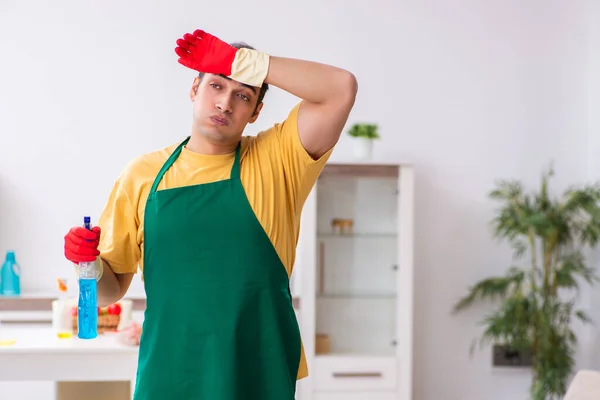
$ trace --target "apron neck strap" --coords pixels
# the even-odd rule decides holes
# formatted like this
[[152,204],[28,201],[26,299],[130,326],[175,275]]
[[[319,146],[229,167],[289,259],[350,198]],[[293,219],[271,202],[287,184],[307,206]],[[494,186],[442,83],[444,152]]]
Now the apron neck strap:
[[240,161],[241,143],[241,139],[236,148],[234,161],[230,175],[230,179],[239,179],[240,175]]
[[[181,152],[183,147],[187,144],[191,137],[187,137],[184,141],[180,143],[167,160],[163,165],[155,179],[150,191],[150,193],[154,193],[157,189],[159,184],[167,170],[170,168],[179,156]],[[241,139],[236,148],[235,157],[234,161],[230,175],[230,179],[238,179],[240,176],[240,161]]]
[[151,194],[155,192],[162,178],[166,172],[173,164],[180,154],[183,148],[187,143],[191,139],[188,136],[184,141],[180,143],[167,160],[163,165],[156,177],[150,191]]

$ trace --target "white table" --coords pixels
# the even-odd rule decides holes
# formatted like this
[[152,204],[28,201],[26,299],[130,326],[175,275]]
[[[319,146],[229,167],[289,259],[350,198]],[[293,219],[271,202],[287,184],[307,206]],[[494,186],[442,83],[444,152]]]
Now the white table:
[[59,339],[51,328],[14,328],[0,329],[0,340],[16,339],[15,344],[8,346],[0,346],[0,380],[7,381],[53,381],[58,383],[63,382],[92,382],[125,381],[130,382],[132,395],[136,377],[138,346],[127,346],[118,342],[114,333],[108,333],[91,340],[82,340],[75,337],[71,339]]

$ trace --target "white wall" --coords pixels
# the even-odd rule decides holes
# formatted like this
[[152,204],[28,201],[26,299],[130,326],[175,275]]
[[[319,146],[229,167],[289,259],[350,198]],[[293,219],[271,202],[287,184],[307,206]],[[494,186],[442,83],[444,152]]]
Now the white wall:
[[[23,268],[23,290],[28,292],[53,291],[56,276],[71,273],[62,253],[63,235],[87,213],[97,219],[113,181],[127,161],[141,153],[173,143],[188,134],[191,108],[186,96],[194,74],[176,63],[173,41],[183,33],[200,27],[226,40],[244,40],[275,55],[306,58],[347,67],[359,77],[360,95],[349,122],[364,120],[379,122],[384,138],[376,147],[377,157],[411,159],[417,164],[416,339],[416,400],[509,400],[525,398],[529,378],[523,372],[491,370],[489,351],[468,358],[469,345],[479,332],[474,325],[484,310],[451,317],[450,306],[474,280],[504,270],[511,255],[491,240],[487,224],[492,215],[492,205],[485,197],[496,178],[519,178],[535,186],[542,168],[554,160],[557,188],[587,180],[591,155],[588,131],[588,77],[589,23],[586,13],[592,1],[518,0],[405,1],[309,0],[293,4],[272,0],[260,2],[260,8],[250,1],[208,2],[185,0],[153,3],[137,0],[127,2],[105,1],[18,2],[8,0],[0,5],[0,50],[3,58],[0,79],[0,250],[15,249]],[[275,89],[267,95],[265,112],[248,133],[252,134],[285,117],[296,99]],[[351,148],[345,136],[332,157],[345,158]],[[588,331],[586,346],[591,346],[593,335]]]

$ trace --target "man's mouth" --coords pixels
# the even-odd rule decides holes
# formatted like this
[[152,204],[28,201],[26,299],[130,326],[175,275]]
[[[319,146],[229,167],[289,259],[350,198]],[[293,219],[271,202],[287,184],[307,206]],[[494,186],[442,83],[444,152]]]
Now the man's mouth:
[[210,116],[211,121],[217,125],[224,126],[228,125],[229,123],[227,119],[220,117],[216,116],[212,116],[211,118]]

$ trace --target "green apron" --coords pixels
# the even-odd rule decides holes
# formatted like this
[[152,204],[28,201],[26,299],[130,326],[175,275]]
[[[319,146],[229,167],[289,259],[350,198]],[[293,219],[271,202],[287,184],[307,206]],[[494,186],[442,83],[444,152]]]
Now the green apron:
[[301,352],[300,332],[293,308],[287,272],[271,242],[251,208],[240,179],[240,143],[236,149],[230,179],[204,184],[174,188],[157,191],[158,185],[165,173],[177,159],[189,137],[178,146],[157,175],[147,199],[144,221],[144,280],[147,302],[139,352],[139,360],[134,400],[294,400]]

